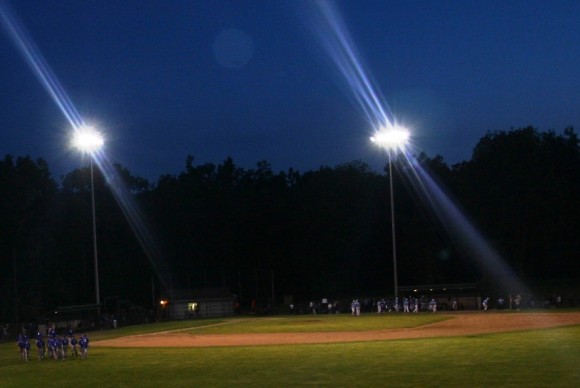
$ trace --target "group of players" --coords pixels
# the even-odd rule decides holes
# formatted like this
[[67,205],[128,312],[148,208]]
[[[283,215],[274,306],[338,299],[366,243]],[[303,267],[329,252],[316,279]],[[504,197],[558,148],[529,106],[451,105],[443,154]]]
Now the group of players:
[[[50,328],[46,344],[41,333],[37,331],[36,340],[37,353],[39,361],[46,357],[58,360],[66,360],[70,352],[70,357],[77,357],[86,358],[88,355],[89,339],[85,333],[77,339],[70,329],[66,335],[58,336],[54,328]],[[20,350],[20,356],[22,360],[28,361],[31,346],[28,337],[21,333],[18,337],[17,344]]]

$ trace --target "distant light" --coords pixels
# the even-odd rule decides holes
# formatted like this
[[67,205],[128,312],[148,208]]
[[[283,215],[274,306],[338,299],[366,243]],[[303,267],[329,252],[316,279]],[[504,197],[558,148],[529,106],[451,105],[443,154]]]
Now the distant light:
[[164,306],[168,303],[166,300],[161,300],[160,303],[163,307]]
[[104,143],[103,135],[91,126],[83,126],[75,130],[72,141],[72,146],[82,152],[92,154],[100,149]]
[[409,131],[406,128],[396,125],[393,126],[383,127],[373,136],[370,139],[372,142],[386,149],[393,149],[391,150],[401,149],[405,146],[409,139],[410,135]]

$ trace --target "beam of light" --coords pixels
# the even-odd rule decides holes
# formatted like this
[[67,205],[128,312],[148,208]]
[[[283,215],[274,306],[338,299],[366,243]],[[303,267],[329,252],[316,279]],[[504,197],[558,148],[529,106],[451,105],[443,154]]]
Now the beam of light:
[[157,275],[159,280],[167,291],[171,289],[170,283],[171,273],[166,261],[164,261],[160,243],[151,232],[146,221],[143,212],[134,199],[128,188],[126,183],[118,173],[114,166],[107,157],[105,153],[98,152],[92,155],[94,155],[97,166],[105,178],[118,205],[129,224],[134,234],[142,248],[152,268]]
[[483,236],[445,192],[443,188],[438,184],[413,156],[409,151],[403,153],[405,162],[409,168],[403,169],[407,181],[416,193],[435,215],[442,226],[455,243],[467,253],[469,257],[475,260],[479,267],[484,269],[486,273],[506,290],[513,290],[523,294],[529,292],[527,288],[519,279],[512,269],[505,262],[501,256],[486,240]]
[[22,25],[11,10],[6,2],[0,0],[0,21],[16,47],[37,78],[59,108],[74,129],[84,126],[83,120],[56,77],[46,62],[39,50]]
[[395,120],[392,113],[384,99],[365,70],[340,14],[330,1],[316,1],[307,4],[316,5],[316,11],[309,14],[311,18],[311,28],[315,31],[315,36],[334,63],[352,91],[359,106],[374,128],[390,127],[395,125]]
[[154,272],[161,283],[167,291],[171,288],[168,280],[172,274],[163,257],[158,240],[151,233],[143,213],[130,192],[126,183],[118,173],[113,164],[108,158],[103,148],[104,140],[101,134],[92,127],[88,126],[82,126],[74,130],[71,143],[75,148],[91,157],[104,178],[123,214],[147,258]]
[[169,282],[165,278],[170,275],[166,262],[162,258],[157,242],[147,227],[142,214],[122,179],[117,174],[103,150],[104,139],[101,134],[92,127],[87,125],[68,96],[58,80],[25,29],[5,2],[0,0],[0,21],[20,53],[35,75],[71,125],[73,129],[72,145],[90,156],[106,179],[117,202],[143,249],[153,269],[164,287],[168,289]]
[[476,259],[485,269],[490,271],[507,286],[524,292],[526,288],[501,257],[490,245],[428,174],[420,166],[407,150],[406,145],[409,137],[408,132],[398,125],[389,107],[375,87],[360,61],[346,27],[338,11],[331,1],[314,1],[306,5],[315,5],[315,11],[310,14],[312,27],[319,42],[335,64],[339,72],[352,90],[358,103],[368,119],[372,127],[377,130],[371,140],[388,151],[389,159],[391,158],[391,151],[401,151],[412,171],[412,185],[424,201],[429,204],[453,239],[468,249]]
[[[533,295],[530,289],[517,275],[511,267],[507,265],[500,253],[492,247],[482,234],[461,210],[458,205],[453,202],[442,186],[435,181],[429,173],[409,151],[406,150],[400,154],[404,155],[401,171],[407,183],[435,215],[441,225],[447,232],[451,240],[467,255],[461,255],[475,262],[484,272],[486,277],[492,280],[492,284],[499,288],[494,291],[496,296],[503,295],[508,291],[514,298],[518,294],[525,298]],[[534,320],[547,322],[549,326],[558,320],[551,312],[541,315],[535,315]],[[549,343],[548,337],[539,336],[538,341]],[[559,340],[563,341],[570,341],[564,334]],[[540,303],[544,300],[535,300],[538,304],[536,307],[542,307]],[[521,308],[526,309],[530,306],[524,305],[522,300]],[[522,321],[527,319],[524,314]]]
[[118,174],[113,165],[102,150],[104,143],[103,135],[93,127],[87,125],[78,128],[74,131],[71,143],[73,147],[86,154],[90,155],[105,178],[117,203],[123,214],[128,221],[131,228],[149,261],[154,271],[159,275],[159,280],[167,290],[168,284],[164,275],[170,273],[164,262],[156,259],[162,257],[156,241],[143,221],[144,217],[143,213],[135,202],[124,181]]

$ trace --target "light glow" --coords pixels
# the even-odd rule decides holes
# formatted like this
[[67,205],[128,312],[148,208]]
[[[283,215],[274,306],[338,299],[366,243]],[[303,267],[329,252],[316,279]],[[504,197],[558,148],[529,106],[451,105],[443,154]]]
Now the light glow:
[[4,27],[16,47],[32,70],[34,74],[62,112],[72,126],[77,128],[83,125],[83,120],[79,113],[50,67],[45,60],[40,51],[21,23],[6,2],[0,1],[0,25]]
[[167,289],[169,283],[166,278],[171,273],[167,264],[163,259],[163,255],[155,237],[148,228],[141,212],[128,189],[127,185],[118,174],[114,166],[102,150],[104,139],[102,135],[92,127],[87,125],[30,36],[12,10],[5,1],[0,0],[0,27],[4,28],[18,50],[37,78],[69,122],[74,131],[71,143],[72,147],[89,155],[107,181],[112,192],[140,243],[159,279]]
[[93,154],[101,149],[104,144],[104,139],[101,133],[92,127],[90,126],[84,126],[75,130],[73,135],[72,144],[73,147],[84,153]]
[[379,146],[388,150],[392,150],[403,149],[409,140],[410,134],[408,130],[402,127],[396,125],[391,127],[386,128],[384,127],[379,130],[375,135],[370,138],[371,141]]
[[[405,145],[409,138],[409,133],[397,124],[393,113],[390,109],[372,78],[367,73],[350,37],[346,26],[332,0],[304,2],[315,8],[311,15],[311,26],[322,47],[328,54],[347,84],[352,90],[355,100],[376,132],[370,140],[387,150],[391,162],[391,150],[401,152],[402,173],[407,176],[409,182],[419,196],[429,207],[448,231],[450,238],[461,248],[462,255],[466,255],[475,260],[483,270],[487,277],[502,287],[504,292],[527,294],[531,293],[522,281],[467,217],[431,176],[427,173]],[[393,256],[396,254],[393,222]],[[389,177],[392,178],[391,164],[389,161]],[[544,319],[549,322],[552,318],[549,313]],[[398,288],[395,283],[395,293]],[[419,292],[416,288],[412,292]],[[393,271],[396,275],[396,266]],[[391,190],[391,200],[393,195]]]

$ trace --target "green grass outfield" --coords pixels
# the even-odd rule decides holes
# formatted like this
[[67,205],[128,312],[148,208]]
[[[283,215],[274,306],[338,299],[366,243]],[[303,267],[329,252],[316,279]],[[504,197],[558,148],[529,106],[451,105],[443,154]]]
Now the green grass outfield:
[[[122,348],[92,347],[88,359],[50,360],[36,361],[34,343],[31,360],[27,363],[20,361],[15,341],[0,345],[0,387],[129,387],[260,386],[284,387],[294,385],[334,386],[485,387],[507,386],[516,387],[580,387],[580,324],[570,327],[522,332],[454,337],[331,344],[200,348]],[[309,316],[254,319],[227,324],[230,320],[206,320],[163,323],[90,333],[91,341],[139,333],[173,330],[193,331],[197,334],[216,333],[303,331],[370,330],[389,327],[414,327],[442,317],[424,314],[413,316],[378,316],[369,314],[358,318]]]

